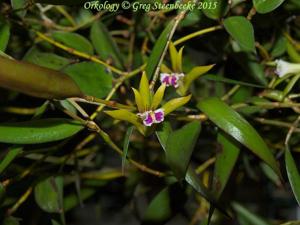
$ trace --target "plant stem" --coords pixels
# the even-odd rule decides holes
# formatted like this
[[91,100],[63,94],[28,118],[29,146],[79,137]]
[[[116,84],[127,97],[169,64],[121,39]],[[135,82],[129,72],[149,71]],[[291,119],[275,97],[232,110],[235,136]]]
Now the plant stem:
[[215,26],[204,29],[201,30],[190,34],[179,39],[174,42],[174,44],[175,46],[183,43],[184,42],[201,35],[212,32],[218,30],[222,29],[222,26],[220,25],[216,25],[218,26]]

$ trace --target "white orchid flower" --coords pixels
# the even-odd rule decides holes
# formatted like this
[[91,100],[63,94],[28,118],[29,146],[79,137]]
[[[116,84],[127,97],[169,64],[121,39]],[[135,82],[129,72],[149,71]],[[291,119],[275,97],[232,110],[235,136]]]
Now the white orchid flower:
[[300,64],[294,63],[290,63],[283,60],[276,60],[277,67],[276,68],[275,73],[280,77],[282,77],[288,74],[295,74],[300,73]]

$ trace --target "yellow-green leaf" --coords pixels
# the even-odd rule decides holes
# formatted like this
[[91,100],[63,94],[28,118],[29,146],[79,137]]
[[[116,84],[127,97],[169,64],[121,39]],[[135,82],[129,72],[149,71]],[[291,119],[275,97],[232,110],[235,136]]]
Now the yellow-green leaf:
[[182,67],[182,56],[184,47],[181,47],[179,51],[178,52],[176,60],[177,70],[177,72],[183,72]]
[[169,101],[165,104],[162,107],[166,116],[168,114],[180,107],[184,105],[191,99],[191,95],[183,97],[173,99]]
[[126,121],[132,124],[137,127],[138,130],[142,133],[144,133],[145,129],[143,125],[142,123],[141,125],[141,119],[135,114],[129,111],[122,109],[118,110],[108,111],[103,111],[107,114],[117,120],[121,120]]
[[139,112],[141,112],[145,111],[145,108],[142,97],[139,91],[134,88],[132,88],[132,89],[134,93],[136,105],[137,105]]
[[176,49],[173,43],[174,42],[170,42],[169,47],[169,49],[171,61],[172,68],[174,72],[177,72],[177,54],[178,54]]
[[149,82],[146,74],[145,71],[142,75],[141,81],[140,82],[139,91],[143,101],[144,105],[144,107],[149,108],[150,106],[150,93]]
[[153,97],[151,105],[151,109],[155,110],[156,109],[157,109],[161,102],[164,96],[165,88],[166,90],[166,85],[164,84],[162,84],[157,90]]
[[214,64],[210,65],[204,66],[199,66],[195,67],[188,73],[184,76],[183,81],[183,86],[180,86],[178,90],[181,95],[185,95],[193,81],[200,77],[202,75],[206,73],[214,67]]

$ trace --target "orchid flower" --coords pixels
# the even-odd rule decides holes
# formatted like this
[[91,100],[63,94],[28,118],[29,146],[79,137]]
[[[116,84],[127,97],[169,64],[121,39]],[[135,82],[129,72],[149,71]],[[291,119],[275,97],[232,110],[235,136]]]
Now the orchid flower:
[[190,99],[191,95],[183,97],[173,99],[161,105],[166,87],[166,84],[162,83],[155,93],[152,93],[149,87],[149,82],[147,77],[145,73],[143,73],[139,86],[139,90],[132,88],[135,97],[135,101],[137,108],[137,112],[132,112],[128,110],[122,109],[118,110],[106,111],[104,112],[115,119],[120,120],[127,121],[132,124],[137,128],[139,132],[146,136],[150,134],[154,130],[155,124],[161,123],[165,120],[165,116],[172,112],[178,108],[186,104]]
[[183,72],[182,65],[182,60],[183,46],[178,52],[176,49],[173,43],[171,42],[169,46],[169,50],[170,54],[172,69],[170,69],[165,65],[163,64],[161,68],[160,80],[163,85],[164,83],[167,87],[171,86],[177,89],[177,93],[183,96],[185,95],[193,81],[199,77],[200,76],[208,72],[214,65],[200,66],[194,67],[190,72],[186,73]]
[[290,63],[283,60],[276,60],[277,67],[276,68],[275,73],[280,77],[282,77],[288,74],[295,74],[300,73],[300,64],[298,63]]

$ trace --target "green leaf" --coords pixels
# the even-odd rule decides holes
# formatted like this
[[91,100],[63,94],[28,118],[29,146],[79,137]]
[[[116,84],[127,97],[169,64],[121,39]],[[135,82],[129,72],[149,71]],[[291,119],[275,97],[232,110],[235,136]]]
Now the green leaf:
[[231,16],[233,17],[226,18],[224,21],[224,25],[226,30],[239,44],[242,49],[242,50],[247,51],[254,52],[256,51],[255,47],[255,43],[254,30],[252,25],[251,22],[244,17],[240,16]]
[[158,65],[162,54],[167,46],[166,45],[168,44],[168,40],[170,33],[174,26],[175,20],[172,20],[166,27],[157,40],[155,45],[152,50],[151,54],[147,62],[147,67],[146,65],[145,71],[149,79],[153,76]]
[[0,125],[0,142],[4,143],[23,144],[36,144],[49,142],[61,140],[72,136],[77,133],[85,127],[82,124],[76,121],[68,119],[62,119],[52,118],[50,119],[44,119],[28,121],[24,122],[2,123]]
[[20,219],[13,217],[10,216],[10,217],[5,218],[2,223],[2,225],[19,225],[20,224],[19,220],[20,222]]
[[94,22],[91,29],[90,38],[94,46],[96,51],[100,57],[104,60],[107,60],[111,58],[113,60],[113,64],[117,66],[116,67],[124,69],[122,55],[117,45],[107,29],[104,24],[99,21],[95,21],[97,22]]
[[178,72],[177,69],[177,55],[178,53],[173,43],[174,42],[170,42],[169,46],[169,50],[171,61],[172,69],[174,72]]
[[202,75],[208,72],[214,65],[210,65],[206,66],[199,66],[195,67],[188,73],[184,76],[183,80],[183,84],[181,87],[180,85],[178,90],[181,95],[185,95],[192,83],[194,81]]
[[[192,186],[195,190],[196,191],[207,200],[214,206],[221,210],[223,212],[225,212],[217,203],[215,198],[213,196],[208,190],[201,182],[197,175],[191,166],[189,166],[185,177],[186,182]],[[156,134],[160,143],[162,147],[166,154],[167,149],[166,148],[166,147],[169,136],[172,132],[172,129],[170,123],[166,122],[164,122],[162,127],[160,130],[156,131]]]
[[163,83],[157,90],[153,97],[151,105],[151,109],[157,109],[163,99],[166,87],[165,83],[164,85]]
[[[238,216],[242,218],[247,222],[252,225],[271,225],[268,223],[258,216],[251,212],[246,208],[239,204],[235,202],[231,204],[232,205],[234,209],[238,215]],[[241,224],[243,224],[242,222]]]
[[122,109],[118,110],[108,111],[103,111],[107,114],[117,120],[127,121],[137,127],[138,130],[142,133],[144,133],[145,129],[144,125],[142,124],[140,118],[135,114],[129,111]]
[[[78,205],[80,204],[79,197],[78,199],[78,194],[71,194],[63,198],[64,202],[64,211],[66,212],[74,208]],[[97,189],[91,188],[82,188],[80,191],[80,196],[82,200],[83,201],[89,198],[95,194],[96,190]]]
[[287,52],[291,61],[295,63],[300,63],[300,55],[296,49],[290,42],[286,42],[286,44]]
[[149,82],[147,76],[144,71],[144,73],[142,75],[139,86],[139,92],[141,96],[143,104],[144,104],[144,109],[146,109],[150,107],[150,99],[151,101],[150,97],[151,97],[150,93]]
[[60,70],[72,62],[68,59],[58,55],[51,53],[44,53],[39,51],[34,47],[27,52],[23,59],[25,61],[44,67],[51,69],[58,70]]
[[70,77],[63,73],[53,70],[35,65],[5,58],[5,57],[0,56],[0,87],[6,88],[36,97],[40,98],[53,99],[62,99],[72,97],[82,97],[83,95],[81,91],[76,84]]
[[169,190],[169,187],[166,187],[160,192],[156,195],[149,205],[145,212],[143,220],[149,222],[156,224],[154,223],[165,221],[170,217],[172,213],[171,206],[171,202]]
[[50,177],[40,182],[35,186],[34,191],[35,200],[41,209],[49,213],[62,213],[63,211],[63,177]]
[[1,20],[1,17],[0,19],[0,51],[5,51],[8,44],[8,43],[10,36],[10,28],[9,24],[8,24],[5,22]]
[[18,155],[22,153],[22,148],[18,147],[12,147],[14,148],[10,148],[8,152],[5,156],[4,159],[1,160],[0,165],[0,174],[2,174],[2,173],[10,164]]
[[166,146],[167,140],[169,136],[172,131],[172,128],[170,123],[168,122],[164,122],[160,128],[160,129],[156,131],[156,134],[159,141],[164,151],[166,152]]
[[274,10],[280,6],[285,0],[253,0],[253,3],[255,8],[257,12],[263,14],[268,13]]
[[83,63],[74,64],[69,66],[64,69],[64,72],[70,76],[77,84],[83,92],[87,95],[95,96],[96,97],[101,98],[106,96],[110,91],[112,87],[112,76],[107,73],[106,72],[104,67],[103,66],[93,62],[81,62]]
[[162,108],[164,111],[165,115],[166,115],[186,104],[191,99],[191,95],[183,97],[179,98],[176,98],[169,101],[162,106]]
[[58,221],[52,220],[51,221],[52,225],[60,225],[60,223],[56,222]]
[[196,106],[207,115],[209,119],[213,121],[219,127],[248,148],[255,154],[264,161],[281,177],[281,174],[276,160],[272,153],[268,148],[264,141],[252,126],[240,115],[230,107],[218,98],[214,97],[210,97],[203,100]]
[[88,54],[92,56],[94,52],[92,44],[89,41],[89,40],[82,36],[76,33],[67,32],[57,31],[52,34],[52,36],[56,41],[60,42],[69,47]]
[[133,92],[134,92],[135,100],[137,107],[139,112],[143,112],[145,109],[143,99],[139,91],[134,88],[132,88]]
[[126,133],[123,146],[122,164],[122,171],[124,171],[126,160],[128,152],[128,151],[130,140],[131,135],[134,128],[132,125],[131,127],[129,127]]
[[25,0],[11,0],[11,4],[13,9],[18,11],[17,12],[16,14],[21,17],[24,17],[26,14],[25,5],[26,7],[27,1]]
[[237,161],[240,152],[238,144],[230,137],[220,132],[218,135],[218,142],[222,145],[220,153],[217,153],[217,157],[216,158],[214,174],[213,183],[213,190],[215,191],[217,198],[219,198],[223,191],[229,179],[233,169]]
[[300,177],[299,172],[297,168],[296,164],[289,149],[286,149],[285,152],[285,159],[286,169],[290,185],[291,185],[295,198],[297,200],[299,207],[300,205],[300,188],[299,190],[300,184]]
[[[224,16],[228,10],[229,9],[228,5],[228,1],[226,0],[203,0],[202,3],[203,7],[202,11],[203,11],[205,15],[211,19],[215,19],[216,20]],[[206,5],[209,7],[204,7],[204,5]]]
[[170,133],[167,140],[166,147],[166,156],[167,162],[170,167],[178,179],[184,179],[189,162],[200,132],[201,128],[201,124],[198,122],[192,122],[177,130]]

